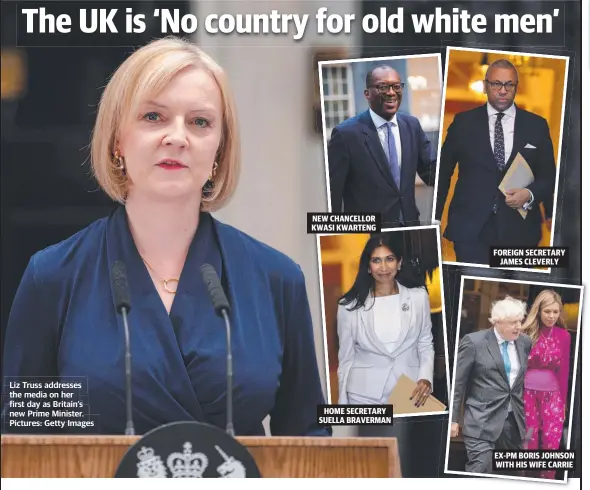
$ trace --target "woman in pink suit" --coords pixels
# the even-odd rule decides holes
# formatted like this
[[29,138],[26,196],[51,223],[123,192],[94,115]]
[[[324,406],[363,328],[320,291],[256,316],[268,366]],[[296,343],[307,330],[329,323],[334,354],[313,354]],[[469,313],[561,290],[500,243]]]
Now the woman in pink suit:
[[[522,329],[534,342],[528,358],[528,366],[525,376],[524,398],[527,433],[530,437],[527,449],[559,449],[560,441],[562,437],[569,383],[571,336],[566,330],[562,313],[563,309],[561,297],[553,290],[544,290],[538,294],[524,323]],[[535,474],[542,478],[555,479],[555,470],[542,470]]]

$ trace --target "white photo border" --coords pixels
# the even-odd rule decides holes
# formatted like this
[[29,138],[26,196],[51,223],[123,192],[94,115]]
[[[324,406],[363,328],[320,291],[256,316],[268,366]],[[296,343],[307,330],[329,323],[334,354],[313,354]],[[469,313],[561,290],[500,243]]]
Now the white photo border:
[[[563,132],[569,73],[569,65],[570,57],[566,56],[562,56],[510,51],[451,46],[447,46],[446,50],[445,67],[441,105],[439,140],[437,155],[437,164],[433,199],[432,220],[434,223],[436,216],[436,207],[438,191],[439,178],[440,156],[443,142],[442,139],[442,131],[444,120],[449,63],[449,54],[451,50],[507,55],[517,55],[542,58],[565,60],[566,65],[565,69],[561,111],[560,132],[558,144],[555,185],[553,197],[553,209],[550,242],[552,248],[554,241],[554,237],[558,195],[562,152]],[[551,274],[552,268],[544,269],[493,267],[483,264],[475,264],[449,261],[445,261],[444,264],[449,265],[473,267],[530,272],[545,274]]]
[[[444,294],[443,273],[441,257],[441,246],[440,227],[437,225],[425,225],[421,226],[388,228],[380,230],[383,232],[402,232],[415,230],[434,229],[436,232],[440,282],[442,326],[445,352],[445,364],[447,387],[447,393],[450,395],[449,356],[446,319],[446,308]],[[328,354],[328,345],[325,306],[324,286],[322,266],[322,259],[320,238],[324,236],[343,236],[344,234],[336,233],[332,234],[328,233],[316,234],[319,280],[322,320],[325,366],[326,376],[327,398],[328,404],[336,404],[331,399],[330,362]],[[392,418],[406,418],[422,416],[450,414],[449,408],[443,411],[430,412],[413,414],[394,414]],[[447,405],[450,406],[450,397]]]
[[[575,399],[576,383],[579,349],[581,335],[584,286],[556,283],[549,283],[533,281],[491,278],[467,275],[462,275],[461,282],[458,309],[459,313],[462,309],[464,285],[465,279],[491,282],[525,284],[541,286],[576,289],[580,290],[580,297],[577,322],[578,328],[576,339],[571,390],[571,394],[569,402],[570,413],[567,438],[567,449],[570,450],[571,446],[571,431],[573,420],[573,416],[572,411]],[[489,478],[509,479],[516,480],[566,484],[568,481],[568,471],[565,471],[564,480],[552,480],[539,478],[475,473],[471,473],[463,471],[449,470],[448,465],[449,455],[450,449],[452,416],[454,396],[457,359],[460,331],[461,316],[457,314],[457,319],[454,359],[452,389],[449,393],[449,415],[447,435],[447,444],[445,458],[444,473],[449,474],[468,476],[477,476]],[[582,464],[580,460],[577,464]]]
[[[330,182],[329,173],[328,150],[328,138],[326,132],[325,103],[323,85],[323,76],[322,67],[325,66],[352,63],[357,63],[379,61],[404,60],[418,58],[436,58],[438,62],[439,88],[441,99],[441,107],[444,93],[443,89],[442,56],[440,52],[433,52],[433,53],[410,55],[386,56],[381,57],[359,58],[324,61],[319,61],[318,66],[320,93],[320,97],[322,124],[322,133],[324,152],[324,163],[326,187],[326,195],[328,212],[332,212]],[[439,121],[439,140],[442,127],[442,121]]]

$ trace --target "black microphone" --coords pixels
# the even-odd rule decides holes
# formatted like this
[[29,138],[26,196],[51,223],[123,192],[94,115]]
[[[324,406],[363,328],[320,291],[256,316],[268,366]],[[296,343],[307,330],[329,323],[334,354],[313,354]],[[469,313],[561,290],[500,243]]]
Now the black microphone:
[[235,436],[233,425],[233,362],[231,346],[231,332],[229,316],[230,309],[230,305],[221,285],[220,279],[212,265],[208,264],[204,264],[201,268],[201,276],[206,286],[214,309],[216,313],[224,318],[226,327],[227,353],[227,404],[226,408],[227,412],[227,418],[226,431],[231,437]]
[[125,435],[135,435],[132,414],[131,361],[129,326],[127,316],[131,309],[125,264],[120,261],[116,261],[111,268],[111,283],[113,291],[115,306],[117,313],[121,314],[123,319],[125,339],[125,372],[126,384],[125,388],[126,392],[126,424]]

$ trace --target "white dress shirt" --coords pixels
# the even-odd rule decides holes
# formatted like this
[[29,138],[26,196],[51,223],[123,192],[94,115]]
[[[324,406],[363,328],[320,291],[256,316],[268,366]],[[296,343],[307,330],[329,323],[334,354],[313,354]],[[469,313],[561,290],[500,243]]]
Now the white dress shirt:
[[401,141],[398,122],[397,119],[397,114],[395,114],[391,121],[388,121],[383,118],[370,109],[369,108],[370,115],[375,126],[382,146],[386,156],[389,160],[389,150],[388,141],[387,126],[382,126],[388,122],[394,123],[391,129],[391,131],[394,137],[396,149],[398,164],[401,170],[402,158]]
[[[520,369],[520,364],[517,351],[516,346],[514,341],[509,341],[508,348],[507,349],[511,367],[509,377],[508,375],[509,383],[510,387],[512,388]],[[505,341],[494,327],[494,333],[497,339],[500,353],[502,357],[503,346],[502,345]],[[512,411],[511,405],[509,405],[508,411]]]
[[[516,110],[515,106],[513,103],[509,108],[503,111],[504,115],[501,120],[504,135],[505,159],[505,165],[508,161],[512,152],[514,141],[514,133]],[[489,133],[491,148],[494,149],[495,130],[495,126],[497,119],[497,114],[500,112],[495,109],[487,102],[488,123],[489,127]]]
[[[509,108],[503,111],[504,115],[501,120],[504,136],[505,160],[504,164],[507,164],[512,152],[514,143],[514,137],[516,109],[514,102]],[[492,150],[494,149],[495,130],[495,126],[497,119],[497,115],[499,112],[488,103],[486,104],[487,110],[490,142]],[[529,201],[522,207],[525,209],[529,209],[534,200],[534,196],[532,192],[529,190],[530,197]]]
[[386,347],[390,354],[395,348],[396,342],[399,337],[401,328],[400,317],[400,295],[396,294],[380,297],[375,297],[375,302],[373,307],[374,323],[375,334],[378,338]]

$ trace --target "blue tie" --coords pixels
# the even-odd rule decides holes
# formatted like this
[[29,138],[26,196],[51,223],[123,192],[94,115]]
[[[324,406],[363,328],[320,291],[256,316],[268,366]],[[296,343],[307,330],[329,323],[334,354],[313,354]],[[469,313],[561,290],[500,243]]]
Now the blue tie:
[[389,164],[391,172],[398,189],[400,189],[400,167],[399,165],[394,136],[392,132],[392,128],[395,124],[391,122],[387,122],[381,127],[386,126],[387,128],[387,140],[388,144]]
[[502,355],[504,363],[504,365],[508,380],[510,381],[511,364],[510,359],[508,353],[508,346],[509,342],[505,340],[502,344]]

